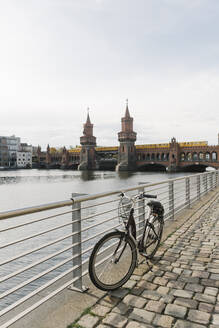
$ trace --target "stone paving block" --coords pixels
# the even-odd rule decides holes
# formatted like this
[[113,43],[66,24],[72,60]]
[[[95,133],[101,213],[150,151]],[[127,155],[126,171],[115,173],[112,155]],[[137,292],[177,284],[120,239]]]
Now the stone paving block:
[[158,293],[162,295],[167,295],[169,293],[170,289],[170,288],[162,286],[161,286],[155,291]]
[[216,302],[216,297],[214,296],[204,294],[198,293],[196,293],[194,297],[194,299],[199,301],[202,302],[213,304]]
[[208,278],[210,274],[209,273],[205,271],[195,270],[194,272],[193,270],[192,277],[196,277],[206,279]]
[[138,281],[141,279],[141,276],[135,275],[133,274],[130,279]]
[[131,289],[130,293],[137,296],[141,295],[142,293],[145,289],[141,287],[133,287],[135,288]]
[[161,315],[157,314],[155,317],[155,318],[153,322],[154,325],[164,328],[171,328],[172,326],[172,324],[174,320],[174,318],[170,316],[166,315]]
[[137,287],[141,287],[145,289],[146,290],[156,290],[158,287],[158,285],[157,285],[143,280],[139,282],[137,286]]
[[148,267],[144,266],[145,267],[140,266],[134,270],[134,275],[138,275],[141,276],[147,272],[148,271]]
[[152,272],[148,272],[142,276],[142,279],[148,281],[148,282],[152,282],[154,278],[154,274]]
[[210,277],[210,279],[215,280],[217,280],[218,282],[219,278],[219,274],[211,274]]
[[197,284],[199,284],[199,278],[197,277],[189,277],[182,275],[180,276],[179,276],[178,280],[186,283]]
[[133,280],[128,280],[123,286],[123,288],[126,288],[131,289],[135,286],[137,282]]
[[214,310],[215,313],[219,313],[219,304],[216,304]]
[[198,302],[196,300],[184,298],[176,298],[174,302],[174,304],[190,308],[196,309],[198,305]]
[[183,270],[184,269],[180,268],[177,267],[173,269],[173,272],[179,275],[180,274],[181,274]]
[[204,290],[204,286],[202,286],[198,284],[194,284],[188,283],[187,285],[186,283],[185,290],[187,290],[196,292],[200,292],[200,293]]
[[126,324],[128,320],[126,317],[121,315],[117,313],[111,313],[107,315],[106,318],[103,319],[103,323],[106,324],[108,324],[114,327],[123,328]]
[[100,316],[104,317],[111,309],[109,307],[103,306],[99,304],[98,304],[93,307],[95,308],[92,308],[92,312],[97,315]]
[[178,289],[176,290],[173,289],[170,293],[171,294],[176,297],[180,297],[187,298],[191,299],[193,297],[194,293],[194,292],[183,290]]
[[104,298],[99,301],[99,305],[100,304],[107,307],[111,308],[115,306],[115,305],[119,303],[120,299],[118,298],[107,295]]
[[200,311],[207,312],[211,313],[213,311],[214,307],[213,305],[206,303],[204,303],[200,302],[199,305],[198,310]]
[[182,273],[183,275],[187,276],[191,276],[192,272],[192,271],[188,269],[184,269]]
[[140,295],[143,297],[147,299],[154,300],[159,300],[161,297],[162,296],[155,291],[146,290]]
[[174,288],[176,288],[183,289],[186,284],[185,282],[180,281],[176,280],[178,281],[172,281],[168,282],[167,287]]
[[129,306],[140,308],[143,308],[145,306],[146,302],[147,302],[145,298],[139,296],[135,296],[135,295],[130,294],[124,297],[126,298],[123,299],[123,303],[124,303]]
[[[134,321],[130,321],[126,327],[127,328],[153,328],[153,326],[143,323],[141,323]],[[97,327],[99,328],[99,326]]]
[[147,311],[148,310],[134,308],[132,313],[129,315],[129,319],[131,319],[142,322],[151,324],[155,316],[155,313]]
[[204,291],[204,293],[209,295],[216,296],[218,293],[219,289],[218,288],[210,287],[206,287]]
[[174,326],[173,328],[206,328],[206,326],[198,324],[193,323],[188,321],[178,320],[177,321]]
[[174,297],[173,296],[168,294],[169,295],[162,295],[161,299],[160,297],[160,302],[168,303],[172,303],[174,299]]
[[168,281],[168,280],[163,277],[156,277],[153,281],[153,283],[158,285],[165,286],[167,285]]
[[188,317],[189,320],[197,323],[205,324],[207,325],[210,321],[210,314],[208,314],[208,313],[197,310],[189,310]]
[[129,290],[125,288],[121,288],[110,292],[109,295],[109,296],[114,297],[121,299],[129,293]]
[[185,307],[174,304],[167,304],[166,309],[165,307],[165,311],[164,313],[168,315],[173,316],[177,318],[184,318],[186,314],[187,310],[187,308]]
[[91,328],[95,327],[95,326],[98,322],[100,319],[99,317],[90,315],[91,314],[87,314],[87,315],[82,316],[78,322],[76,323],[79,325],[85,328]]
[[116,305],[112,310],[112,312],[114,312],[118,313],[122,315],[125,315],[128,311],[130,308],[129,306],[121,301],[121,302]]
[[219,287],[219,281],[211,279],[201,279],[201,284],[204,286],[213,287],[217,287],[215,288]]
[[171,280],[177,280],[177,279],[179,275],[177,273],[171,272],[167,272],[164,274],[164,278]]
[[165,308],[166,304],[162,302],[150,300],[146,305],[145,309],[149,311],[150,311],[158,313],[162,313],[163,309]]
[[213,314],[212,319],[212,323],[215,325],[219,325],[219,314]]

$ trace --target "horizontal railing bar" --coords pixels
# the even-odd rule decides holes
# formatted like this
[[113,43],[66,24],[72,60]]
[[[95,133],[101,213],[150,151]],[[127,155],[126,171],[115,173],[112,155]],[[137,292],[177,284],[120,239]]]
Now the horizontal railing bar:
[[93,228],[101,225],[105,223],[109,222],[113,220],[118,219],[118,215],[117,215],[109,219],[107,219],[105,220],[94,224],[85,228],[81,229],[81,232],[84,232]]
[[77,232],[76,232],[69,234],[63,237],[58,238],[55,240],[51,242],[44,244],[41,246],[35,248],[26,252],[20,254],[9,259],[2,262],[0,262],[0,266],[4,265],[18,259],[22,257],[33,253],[37,251],[57,243],[66,239],[72,237],[72,236],[77,234]]
[[0,283],[4,282],[5,281],[26,271],[42,263],[47,261],[52,258],[63,253],[72,248],[74,244],[71,244],[63,249],[51,254],[51,255],[45,257],[40,260],[37,261],[23,268],[19,269],[16,271],[11,273],[6,276],[2,277],[0,277]]
[[7,328],[11,326],[11,325],[19,320],[46,302],[59,293],[65,289],[70,285],[74,283],[78,279],[76,276],[75,278],[70,280],[63,285],[58,288],[41,299],[30,306],[25,310],[21,312],[17,315],[8,321],[1,325],[1,328]]
[[82,219],[80,220],[83,221],[84,221],[98,216],[112,212],[117,211],[118,210],[117,206],[116,208],[113,208],[113,209],[102,212],[96,213],[96,214],[85,217]]
[[118,224],[109,228],[105,230],[100,232],[94,236],[88,238],[83,240],[83,243],[87,242],[103,234],[104,233],[111,231],[122,225],[122,223],[120,224]]
[[38,222],[45,220],[54,218],[60,216],[67,214],[72,213],[78,210],[76,209],[73,210],[64,212],[52,215],[53,216],[50,216],[38,219],[32,220],[22,224],[20,224],[13,226],[5,228],[0,230],[0,232],[4,232],[9,230],[18,228],[28,225]]
[[[0,295],[0,299],[1,299],[11,294],[27,285],[40,278],[53,271],[67,263],[71,261],[78,256],[78,254],[73,256],[72,256],[62,261],[46,270],[43,271],[29,279],[28,279],[12,288],[1,294]],[[75,246],[74,244],[73,247]]]
[[[121,193],[121,190],[114,190],[116,191],[111,191],[103,193],[100,193],[88,196],[79,196],[71,200],[62,201],[43,205],[41,205],[34,207],[29,207],[27,208],[4,212],[0,213],[0,220],[2,219],[6,219],[18,216],[35,213],[37,212],[49,210],[72,205],[75,203],[80,203],[85,201],[97,199],[103,197],[111,196],[116,194]],[[185,177],[178,177],[180,178],[166,180],[150,184],[141,185],[141,188],[147,188],[155,186],[185,179]],[[139,189],[139,185],[133,187],[122,189],[123,192],[133,191]],[[187,176],[187,178],[195,177],[198,175],[196,174],[194,175]],[[211,174],[210,172],[208,173],[201,173],[200,176],[205,175]]]
[[3,248],[11,246],[18,243],[23,242],[36,237],[51,232],[62,228],[73,224],[72,220],[71,222],[67,223],[66,223],[62,225],[57,226],[48,230],[45,230],[38,233],[34,234],[30,236],[24,237],[26,238],[16,240],[7,244],[0,246],[0,249],[4,249]]
[[109,201],[105,202],[101,203],[103,202],[92,205],[90,205],[85,207],[81,207],[81,210],[89,209],[95,207],[100,206],[111,203],[116,202],[117,202],[121,199],[116,199]]
[[44,290],[50,286],[54,283],[63,278],[77,268],[77,266],[74,266],[60,274],[60,275],[52,279],[48,282],[43,285],[20,299],[14,303],[10,305],[4,309],[0,311],[0,317],[18,306],[23,303],[27,300],[36,295],[40,292]]

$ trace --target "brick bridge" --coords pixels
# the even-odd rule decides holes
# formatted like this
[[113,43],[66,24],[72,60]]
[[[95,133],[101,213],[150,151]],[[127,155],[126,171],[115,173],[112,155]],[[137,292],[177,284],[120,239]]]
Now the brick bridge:
[[84,124],[83,135],[80,139],[81,146],[68,150],[64,147],[58,150],[48,146],[46,152],[42,152],[39,145],[35,159],[35,165],[39,168],[59,168],[68,169],[91,170],[115,170],[121,171],[146,170],[166,170],[171,172],[182,171],[196,171],[201,172],[205,171],[206,167],[219,168],[219,145],[211,146],[205,141],[193,142],[178,142],[173,137],[169,143],[155,144],[135,145],[136,137],[137,133],[133,131],[133,119],[130,115],[127,103],[125,114],[121,121],[122,125],[121,130],[118,134],[118,138],[120,145],[117,147],[96,147],[96,137],[93,136],[93,125],[90,120],[88,112],[86,124]]

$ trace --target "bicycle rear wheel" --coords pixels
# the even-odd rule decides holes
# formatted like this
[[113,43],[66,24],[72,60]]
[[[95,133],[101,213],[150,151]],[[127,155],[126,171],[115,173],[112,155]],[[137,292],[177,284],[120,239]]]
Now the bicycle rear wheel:
[[144,243],[144,251],[149,259],[152,259],[157,251],[161,241],[163,230],[163,226],[164,224],[163,219],[157,216],[155,217],[153,217],[150,224],[147,225],[145,234]]
[[96,287],[102,290],[107,291],[114,290],[120,287],[128,281],[134,270],[136,266],[137,258],[137,254],[136,247],[134,241],[123,232],[118,231],[114,231],[101,238],[95,246],[91,254],[89,262],[89,272],[91,280]]

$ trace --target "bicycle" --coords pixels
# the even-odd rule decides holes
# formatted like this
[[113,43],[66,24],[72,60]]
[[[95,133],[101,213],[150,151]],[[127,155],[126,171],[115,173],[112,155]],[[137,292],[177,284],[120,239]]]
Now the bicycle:
[[120,194],[121,197],[118,208],[119,213],[119,217],[124,225],[124,231],[116,230],[106,234],[100,239],[94,247],[89,260],[89,272],[90,278],[94,285],[98,288],[105,291],[112,291],[122,286],[127,282],[138,264],[138,253],[146,258],[147,264],[149,259],[153,258],[159,246],[161,241],[164,223],[164,209],[161,203],[157,201],[149,201],[147,204],[149,211],[142,228],[143,232],[139,240],[136,237],[136,226],[134,216],[134,208],[137,201],[146,198],[156,198],[158,196],[146,194],[142,192],[130,198],[123,193]]

